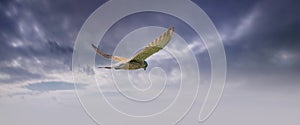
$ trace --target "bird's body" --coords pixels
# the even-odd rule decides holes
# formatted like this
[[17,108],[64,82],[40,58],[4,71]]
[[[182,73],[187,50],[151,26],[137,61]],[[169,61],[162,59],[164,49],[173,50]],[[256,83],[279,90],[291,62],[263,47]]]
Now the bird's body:
[[103,67],[97,67],[100,68],[115,69],[119,70],[118,69],[130,70],[134,70],[146,67],[145,64],[147,62],[139,62],[135,61],[131,61],[129,62],[121,62],[111,66]]
[[96,46],[92,44],[92,46],[98,54],[104,57],[115,61],[119,63],[116,64],[111,66],[99,67],[98,68],[116,69],[116,70],[120,69],[129,70],[134,70],[142,68],[144,68],[145,71],[148,65],[148,63],[144,60],[160,50],[168,44],[171,39],[173,35],[174,29],[174,27],[170,27],[167,32],[165,32],[153,41],[148,44],[144,49],[135,55],[130,59],[124,58],[125,57],[114,56],[107,54],[106,54],[99,50]]

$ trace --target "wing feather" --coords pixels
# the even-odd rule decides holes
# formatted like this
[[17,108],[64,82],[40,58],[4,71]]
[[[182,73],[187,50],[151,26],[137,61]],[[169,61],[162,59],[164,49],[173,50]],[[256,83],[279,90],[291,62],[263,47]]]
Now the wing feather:
[[173,35],[174,29],[174,27],[172,27],[168,29],[169,30],[165,32],[153,41],[147,45],[144,49],[132,57],[131,60],[143,61],[147,58],[149,57],[163,48],[168,44],[171,39]]
[[113,61],[120,62],[127,62],[129,59],[123,57],[115,56],[110,55],[105,53],[101,51],[93,44],[92,43],[92,47],[95,49],[96,53],[108,59],[115,60]]

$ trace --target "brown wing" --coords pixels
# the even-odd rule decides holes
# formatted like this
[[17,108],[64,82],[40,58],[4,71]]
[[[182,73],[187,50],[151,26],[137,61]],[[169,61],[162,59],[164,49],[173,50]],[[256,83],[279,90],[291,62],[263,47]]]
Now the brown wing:
[[160,50],[168,44],[171,39],[173,35],[174,29],[174,27],[172,27],[168,29],[169,30],[165,32],[153,41],[147,45],[144,49],[132,57],[131,60],[144,61],[144,60]]
[[129,59],[123,57],[115,56],[110,55],[102,52],[93,44],[91,44],[94,49],[95,49],[96,53],[106,58],[113,60],[117,62],[127,62]]

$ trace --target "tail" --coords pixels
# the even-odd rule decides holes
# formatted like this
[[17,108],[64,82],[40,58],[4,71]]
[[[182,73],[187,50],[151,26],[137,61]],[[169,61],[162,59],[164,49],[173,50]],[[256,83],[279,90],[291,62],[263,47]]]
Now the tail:
[[106,67],[108,66],[103,67],[102,68],[101,66],[97,68],[101,68],[112,69],[112,67]]

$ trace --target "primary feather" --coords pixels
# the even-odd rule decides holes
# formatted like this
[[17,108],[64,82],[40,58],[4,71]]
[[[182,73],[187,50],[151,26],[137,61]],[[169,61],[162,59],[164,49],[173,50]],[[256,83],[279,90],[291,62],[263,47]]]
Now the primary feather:
[[143,61],[147,58],[149,57],[163,48],[168,44],[171,39],[173,35],[174,29],[174,27],[172,27],[168,29],[169,30],[165,32],[153,41],[148,44],[144,49],[132,57],[131,60]]
[[101,51],[93,44],[92,43],[92,47],[95,49],[96,53],[106,58],[113,60],[117,62],[126,62],[130,59],[124,58],[126,57],[113,56],[105,53]]

